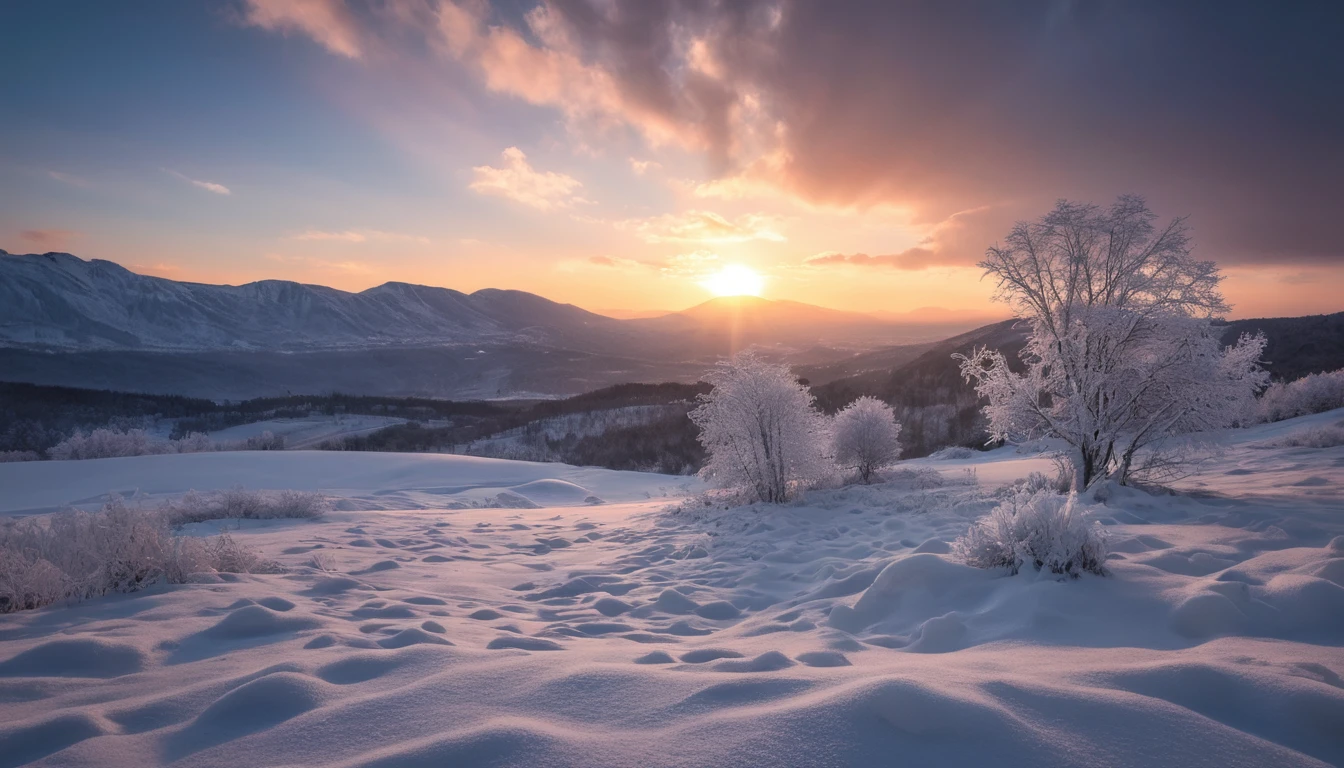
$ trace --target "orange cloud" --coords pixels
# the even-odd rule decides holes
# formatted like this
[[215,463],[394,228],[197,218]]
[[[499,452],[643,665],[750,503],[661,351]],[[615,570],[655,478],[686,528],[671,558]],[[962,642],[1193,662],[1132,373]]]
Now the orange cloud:
[[590,256],[586,261],[593,266],[615,269],[640,269],[656,271],[660,277],[671,277],[699,279],[715,270],[721,261],[719,255],[704,249],[669,257],[638,260],[606,255]]
[[820,267],[834,265],[842,265],[866,267],[888,267],[907,270],[917,270],[943,263],[937,252],[923,247],[914,247],[898,253],[879,255],[870,255],[863,253],[845,254],[837,252],[824,252],[810,257],[803,262],[805,266]]
[[537,171],[531,166],[523,152],[514,146],[503,150],[504,167],[478,166],[473,168],[473,181],[468,185],[470,189],[484,195],[504,197],[543,211],[566,207],[584,201],[574,194],[583,184],[576,179],[563,173]]
[[430,240],[426,237],[386,231],[367,229],[355,230],[331,231],[308,230],[286,239],[301,241],[341,241],[355,243],[363,243],[371,241],[392,242],[412,242],[422,244],[429,244]]
[[359,27],[342,0],[245,0],[244,21],[267,30],[284,33],[295,32],[307,35],[333,53],[356,60],[362,56]]
[[616,222],[615,226],[619,229],[632,231],[647,243],[684,242],[724,243],[760,240],[779,242],[786,241],[786,237],[778,232],[779,218],[760,214],[748,214],[730,220],[714,212],[699,210],[690,210],[685,212]]

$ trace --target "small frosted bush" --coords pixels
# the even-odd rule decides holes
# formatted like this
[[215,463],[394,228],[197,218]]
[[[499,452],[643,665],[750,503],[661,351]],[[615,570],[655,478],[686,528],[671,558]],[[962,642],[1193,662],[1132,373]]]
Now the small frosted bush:
[[286,446],[286,439],[284,435],[276,435],[268,430],[258,435],[250,437],[244,442],[244,450],[284,450]]
[[36,516],[0,523],[0,613],[36,608],[64,600],[79,600],[117,592],[132,592],[157,583],[184,583],[194,574],[206,572],[275,572],[278,565],[262,560],[226,534],[205,538],[174,534],[164,510],[129,506],[121,498],[114,498],[96,512],[71,510],[46,516]]
[[831,453],[837,466],[855,471],[864,484],[872,482],[877,471],[893,464],[900,456],[902,449],[899,436],[903,427],[897,422],[892,408],[878,399],[866,396],[857,399],[836,414],[833,420],[831,432]]
[[[79,430],[47,451],[49,456],[53,460],[80,460],[180,453],[192,453],[214,451],[221,448],[204,433],[194,432],[175,440],[156,440],[143,429],[129,429],[99,428],[87,433]],[[258,441],[258,445],[283,448],[285,440],[266,432]]]
[[189,453],[210,452],[219,449],[208,435],[200,432],[192,432],[181,438],[171,441],[177,453]]
[[1299,416],[1313,414],[1344,407],[1344,368],[1331,372],[1310,374],[1289,383],[1277,382],[1268,387],[1259,399],[1258,408],[1259,420],[1265,422],[1278,421]]
[[173,526],[218,519],[259,519],[290,518],[309,519],[318,517],[330,508],[329,500],[321,494],[289,490],[269,492],[236,488],[228,490],[210,493],[189,492],[176,501],[166,502],[159,508],[168,523]]
[[37,461],[42,458],[36,451],[24,451],[16,450],[14,451],[0,451],[0,463],[8,463]]
[[962,446],[950,446],[938,450],[927,456],[931,460],[961,460],[974,458],[977,452],[972,449]]
[[1069,492],[1070,478],[1067,473],[1057,471],[1053,476],[1037,471],[1033,471],[1025,478],[1016,482],[1013,488],[1032,494],[1042,491],[1051,491],[1062,494]]
[[1034,492],[1020,492],[1004,502],[974,524],[954,545],[954,553],[968,565],[984,569],[1004,568],[1014,575],[1024,567],[1074,578],[1085,572],[1106,576],[1104,565],[1108,550],[1104,529],[1091,520],[1075,494],[1063,496],[1044,489]]
[[62,571],[47,560],[26,556],[19,551],[0,547],[0,613],[32,609],[58,601],[66,594],[66,577]]
[[57,460],[79,460],[150,455],[174,452],[172,445],[165,441],[155,441],[142,429],[120,430],[102,428],[86,433],[80,430],[48,450],[50,458]]
[[1286,435],[1259,443],[1264,447],[1280,448],[1287,447],[1328,448],[1344,445],[1344,421]]

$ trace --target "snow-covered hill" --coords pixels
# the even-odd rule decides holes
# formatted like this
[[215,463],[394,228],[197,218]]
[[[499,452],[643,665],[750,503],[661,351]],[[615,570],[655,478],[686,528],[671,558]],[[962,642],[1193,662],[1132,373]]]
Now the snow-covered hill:
[[12,255],[0,250],[0,346],[59,350],[272,351],[363,349],[373,347],[509,343],[626,356],[649,360],[682,360],[721,353],[747,345],[806,347],[820,344],[887,345],[942,338],[975,322],[895,323],[862,314],[831,310],[799,303],[746,297],[715,299],[684,311],[650,319],[618,320],[517,290],[484,289],[468,294],[446,288],[391,282],[357,293],[286,281],[268,280],[237,286],[191,283],[138,274],[110,261],[81,259],[66,253]]
[[0,345],[45,347],[68,350],[117,349],[190,351],[209,350],[309,350],[509,341],[548,343],[581,349],[628,334],[619,321],[518,291],[483,290],[469,295],[449,289],[390,282],[359,293],[271,279],[239,286],[204,285],[137,274],[109,261],[83,259],[64,253],[18,256],[0,253]]
[[1319,767],[1344,764],[1344,447],[1301,448],[1290,439],[1344,420],[1339,411],[1213,436],[1223,449],[1215,466],[1172,496],[1120,489],[1093,511],[1109,533],[1111,576],[1066,581],[1027,572],[1014,576],[965,566],[948,544],[1001,498],[1000,486],[1050,463],[1004,450],[966,460],[908,462],[881,485],[815,492],[786,506],[706,507],[689,479],[453,456],[299,452],[208,454],[0,466],[0,502],[12,512],[88,500],[104,489],[138,489],[152,496],[228,487],[322,489],[340,500],[322,520],[248,520],[232,536],[289,569],[283,574],[236,575],[5,616],[0,622],[0,765],[125,766],[159,765],[434,766],[853,766],[884,765]]

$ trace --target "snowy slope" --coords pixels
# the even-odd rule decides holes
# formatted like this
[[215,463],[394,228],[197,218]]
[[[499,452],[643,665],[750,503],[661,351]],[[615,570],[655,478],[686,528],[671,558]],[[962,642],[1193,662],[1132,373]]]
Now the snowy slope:
[[466,343],[507,340],[594,342],[606,334],[623,334],[621,322],[517,291],[482,291],[469,295],[448,289],[391,282],[359,293],[271,279],[239,286],[203,285],[136,274],[114,263],[58,253],[19,256],[0,253],[0,344],[77,349],[245,350],[342,349],[395,345]]
[[[548,507],[335,511],[320,521],[264,521],[234,535],[290,568],[287,574],[242,576],[0,618],[0,765],[591,766],[735,766],[971,765],[1018,766],[1322,766],[1344,764],[1344,450],[1263,447],[1270,440],[1343,420],[1336,412],[1224,435],[1221,461],[1174,497],[1122,491],[1097,512],[1112,541],[1111,576],[1067,582],[969,569],[950,558],[947,544],[994,504],[998,485],[1038,467],[1042,459],[1003,453],[975,462],[911,462],[882,485],[812,493],[798,504],[725,509],[661,496],[678,478],[453,457],[303,453],[160,457],[0,467],[4,503],[9,510],[56,504],[103,486],[150,485],[158,493],[229,486],[326,488],[355,505],[374,499],[454,499],[466,484],[512,491]],[[585,491],[610,503],[577,504]]]
[[476,499],[540,480],[558,480],[584,487],[605,501],[632,501],[700,487],[699,481],[692,478],[446,454],[409,454],[301,451],[236,451],[0,465],[0,515],[27,514],[50,511],[69,505],[97,505],[109,493],[141,496],[151,500],[179,495],[191,490],[203,491],[241,486],[250,489],[319,491],[343,500],[346,507],[378,509],[412,509],[447,506],[465,499]]

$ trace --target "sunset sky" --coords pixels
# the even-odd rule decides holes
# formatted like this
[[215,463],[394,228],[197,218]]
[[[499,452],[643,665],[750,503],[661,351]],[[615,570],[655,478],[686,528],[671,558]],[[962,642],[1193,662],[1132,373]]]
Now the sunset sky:
[[64,251],[175,279],[229,283],[279,277],[358,291],[393,279],[455,288],[514,287],[600,311],[678,309],[706,300],[725,265],[763,275],[762,295],[852,310],[901,312],[928,306],[983,312],[991,289],[973,263],[1019,219],[1037,217],[1062,197],[1109,203],[1118,193],[1141,193],[1160,216],[1189,215],[1200,256],[1223,264],[1234,318],[1344,310],[1344,13],[1338,3],[1184,2],[853,3],[572,0],[279,0],[95,2],[43,1],[0,6],[6,41],[0,91],[0,247],[14,253]]

